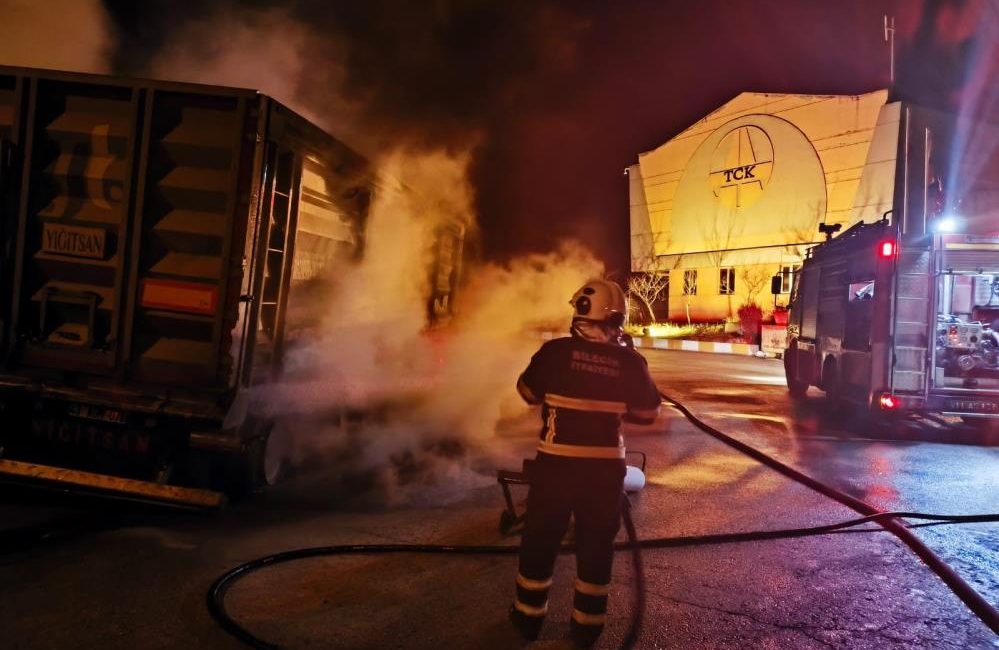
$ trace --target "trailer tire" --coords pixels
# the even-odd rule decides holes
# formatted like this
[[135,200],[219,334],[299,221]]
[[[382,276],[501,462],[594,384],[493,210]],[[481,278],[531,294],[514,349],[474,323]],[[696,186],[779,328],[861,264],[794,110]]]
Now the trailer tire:
[[255,437],[247,441],[242,453],[230,456],[226,471],[227,479],[226,492],[234,499],[244,498],[254,493],[258,493],[280,482],[286,472],[289,455],[289,439],[282,427],[274,426],[263,435]]
[[264,442],[264,446],[261,469],[261,478],[264,486],[274,486],[283,479],[287,472],[291,455],[291,437],[283,422],[277,422],[271,428]]

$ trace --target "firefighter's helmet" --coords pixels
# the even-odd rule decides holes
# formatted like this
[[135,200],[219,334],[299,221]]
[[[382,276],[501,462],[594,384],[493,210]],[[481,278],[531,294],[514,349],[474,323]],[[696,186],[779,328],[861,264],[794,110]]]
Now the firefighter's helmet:
[[623,327],[627,312],[627,304],[625,296],[618,284],[604,279],[594,279],[585,283],[574,295],[570,303],[574,310],[573,318],[602,323],[615,327]]

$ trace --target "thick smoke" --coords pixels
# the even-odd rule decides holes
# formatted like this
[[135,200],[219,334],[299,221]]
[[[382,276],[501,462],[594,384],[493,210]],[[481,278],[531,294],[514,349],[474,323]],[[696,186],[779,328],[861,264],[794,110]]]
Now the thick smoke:
[[[467,174],[482,136],[481,121],[502,94],[494,80],[480,79],[475,88],[463,87],[460,79],[435,79],[425,68],[443,55],[430,40],[419,46],[420,23],[378,37],[378,47],[362,38],[372,30],[371,14],[351,15],[323,34],[315,22],[304,23],[296,9],[238,11],[231,5],[168,34],[148,64],[148,73],[161,78],[260,88],[352,144],[358,143],[378,166],[381,186],[369,211],[364,257],[355,267],[337,270],[327,300],[291,308],[310,311],[319,328],[291,343],[284,380],[259,392],[266,409],[280,418],[279,434],[289,437],[295,460],[332,472],[366,476],[391,494],[401,485],[447,484],[449,489],[494,480],[468,470],[485,456],[496,456],[495,434],[500,421],[527,412],[514,390],[516,379],[540,341],[537,328],[554,325],[565,331],[570,311],[568,299],[581,282],[602,270],[590,253],[570,244],[549,255],[534,255],[500,266],[466,267],[457,314],[448,327],[431,330],[427,305],[437,232],[443,225],[462,224],[470,240],[475,235],[475,196]],[[469,55],[495,38],[492,24],[477,24],[469,36]],[[459,11],[429,17],[449,30],[470,18]],[[496,78],[506,85],[523,63],[503,62]],[[475,54],[474,70],[481,69],[482,54]]]
[[109,31],[109,19],[99,0],[0,0],[0,65],[35,67],[81,72],[104,73],[109,71],[113,43]]
[[[516,462],[497,449],[495,436],[501,422],[527,412],[514,389],[515,380],[539,342],[538,330],[568,328],[568,298],[586,277],[600,274],[600,266],[588,252],[568,243],[556,253],[523,257],[509,264],[481,266],[470,271],[457,317],[447,328],[429,331],[426,300],[435,233],[439,225],[457,222],[471,223],[471,191],[466,179],[467,159],[439,153],[396,154],[387,159],[384,169],[401,183],[399,189],[383,191],[370,210],[368,243],[363,261],[337,279],[338,289],[328,303],[313,306],[321,311],[322,328],[296,343],[290,356],[285,380],[264,390],[271,412],[281,417],[283,432],[290,433],[295,459],[355,475],[367,473],[387,495],[398,495],[399,486],[418,485],[424,494],[429,484],[446,486],[438,496],[455,495],[455,487],[480,485],[493,480],[471,470],[486,456]],[[362,414],[356,426],[349,421],[354,411]]]
[[291,0],[278,4],[249,1],[173,3],[155,0],[138,10],[128,1],[106,0],[117,19],[120,44],[115,61],[117,69],[130,73],[204,82],[220,81],[259,89],[288,103],[370,156],[394,148],[467,150],[470,139],[516,107],[530,87],[527,81],[558,74],[576,64],[577,38],[589,25],[557,4],[507,3],[494,0],[472,3],[449,0],[426,4],[381,0],[359,3],[331,3],[320,0]]

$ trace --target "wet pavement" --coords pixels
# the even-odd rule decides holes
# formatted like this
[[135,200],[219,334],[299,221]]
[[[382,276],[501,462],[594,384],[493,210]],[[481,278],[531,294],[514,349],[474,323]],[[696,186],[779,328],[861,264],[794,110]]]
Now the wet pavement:
[[[0,554],[0,648],[242,648],[214,624],[205,607],[205,592],[214,579],[232,566],[275,551],[316,545],[380,543],[517,544],[496,529],[502,504],[495,468],[515,469],[532,448],[537,414],[527,411],[504,423],[496,439],[399,487],[345,495],[346,480],[334,465],[302,473],[265,495],[214,516],[113,511],[109,526],[79,535],[59,536]],[[638,648],[999,648],[998,639],[911,552],[887,532],[871,530],[793,539],[648,550],[644,555],[648,609]],[[228,602],[231,613],[262,638],[289,648],[524,648],[505,621],[516,566],[513,556],[426,556],[403,554],[312,559],[259,571],[233,587]],[[861,428],[828,423],[821,415],[818,395],[803,407],[788,403],[776,361],[692,353],[650,352],[650,366],[661,385],[717,427],[879,507],[958,513],[999,511],[999,448],[874,439]],[[626,429],[627,446],[648,453],[648,487],[633,498],[636,524],[642,538],[812,526],[853,518],[856,513],[767,469],[694,428],[674,410],[666,409],[656,426]],[[924,528],[918,533],[993,602],[997,602],[997,524]],[[568,555],[558,561],[549,620],[534,648],[566,648],[574,562]],[[627,631],[635,577],[627,554],[617,555],[608,628],[598,647],[616,648]],[[0,531],[20,520],[88,513],[80,504],[24,502],[23,495],[7,493],[0,507]]]
[[[779,360],[736,357],[729,360],[718,355],[656,351],[647,354],[662,389],[678,398],[715,427],[879,509],[956,515],[999,513],[999,453],[992,432],[979,433],[955,420],[947,426],[928,420],[873,421],[859,414],[827,413],[821,391],[813,388],[803,403],[793,403],[788,397]],[[917,534],[992,604],[999,604],[999,524],[985,523],[921,527]],[[949,444],[957,438],[963,444]]]

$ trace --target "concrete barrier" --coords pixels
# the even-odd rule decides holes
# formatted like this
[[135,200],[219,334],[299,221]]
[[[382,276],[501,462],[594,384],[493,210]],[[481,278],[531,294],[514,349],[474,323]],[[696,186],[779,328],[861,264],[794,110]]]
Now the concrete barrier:
[[684,340],[643,337],[637,337],[632,339],[636,348],[644,348],[701,352],[721,354],[730,354],[751,356],[757,354],[760,346],[743,343]]
[[[760,349],[758,345],[729,342],[720,342],[672,339],[645,337],[633,337],[634,347],[639,348],[701,352],[721,354],[730,354],[751,356],[757,355]],[[549,331],[541,332],[541,338],[545,341],[567,335]]]

